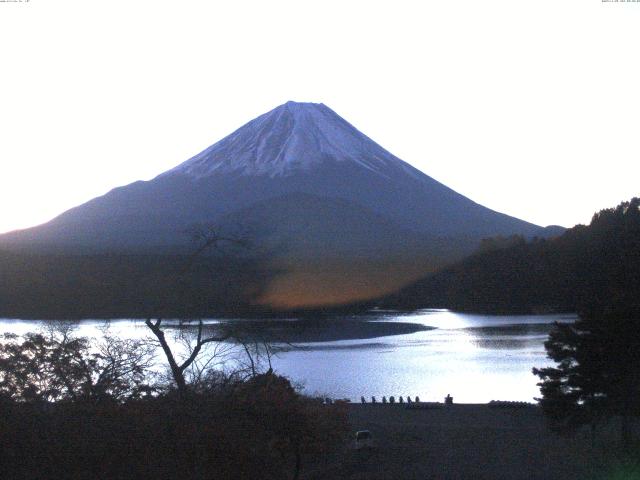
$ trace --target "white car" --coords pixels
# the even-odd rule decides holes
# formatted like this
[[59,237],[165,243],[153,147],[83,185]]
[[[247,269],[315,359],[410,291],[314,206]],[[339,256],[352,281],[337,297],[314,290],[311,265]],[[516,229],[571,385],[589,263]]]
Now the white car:
[[355,438],[355,449],[361,449],[367,447],[373,447],[373,438],[371,432],[367,430],[356,431]]

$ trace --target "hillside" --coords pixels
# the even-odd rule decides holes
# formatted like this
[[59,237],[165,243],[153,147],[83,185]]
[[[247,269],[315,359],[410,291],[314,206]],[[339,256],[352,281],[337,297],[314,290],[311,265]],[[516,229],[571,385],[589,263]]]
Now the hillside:
[[535,239],[531,241],[516,237],[484,242],[484,248],[462,261],[411,285],[383,301],[384,305],[404,308],[437,307],[466,311],[501,313],[514,313],[592,310],[594,305],[601,305],[601,314],[606,315],[606,305],[616,305],[617,311],[640,312],[640,199],[635,198],[616,207],[595,213],[589,226],[579,225],[552,239]]

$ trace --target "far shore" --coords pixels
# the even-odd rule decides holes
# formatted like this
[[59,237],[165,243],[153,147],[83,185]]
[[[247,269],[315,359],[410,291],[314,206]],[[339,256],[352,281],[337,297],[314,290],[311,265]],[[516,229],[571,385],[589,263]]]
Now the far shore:
[[292,343],[311,343],[347,340],[369,339],[388,336],[412,334],[417,332],[431,330],[436,328],[416,323],[404,322],[369,321],[365,318],[359,319],[325,318],[317,320],[302,319],[294,321],[273,320],[263,321],[243,321],[227,323],[232,329],[243,331],[250,336],[254,334],[262,341]]
[[[344,317],[310,319],[306,318],[292,320],[274,319],[247,320],[239,319],[227,320],[221,319],[219,323],[205,324],[205,328],[209,331],[227,330],[241,336],[246,339],[255,337],[259,342],[286,343],[308,343],[329,342],[343,340],[360,340],[399,335],[405,335],[423,331],[432,330],[436,328],[417,323],[405,322],[369,321],[370,317]],[[9,322],[48,322],[48,320],[34,320],[0,319]],[[181,328],[195,328],[196,322],[185,322]],[[178,328],[178,324],[168,321],[167,328]],[[129,320],[121,319],[115,321],[131,321],[143,324],[143,320],[133,319]],[[97,319],[88,321],[97,322],[103,322]]]

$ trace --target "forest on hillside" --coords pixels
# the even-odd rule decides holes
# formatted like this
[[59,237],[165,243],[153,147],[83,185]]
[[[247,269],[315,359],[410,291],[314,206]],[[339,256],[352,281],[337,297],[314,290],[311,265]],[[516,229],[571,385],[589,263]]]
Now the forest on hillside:
[[634,198],[615,207],[596,212],[589,226],[577,225],[556,238],[526,240],[520,237],[486,239],[477,252],[466,259],[418,282],[381,302],[384,306],[408,309],[425,307],[446,308],[463,311],[505,314],[514,313],[576,312],[599,310],[603,315],[612,304],[619,314],[621,308],[633,312],[640,312],[640,198]]

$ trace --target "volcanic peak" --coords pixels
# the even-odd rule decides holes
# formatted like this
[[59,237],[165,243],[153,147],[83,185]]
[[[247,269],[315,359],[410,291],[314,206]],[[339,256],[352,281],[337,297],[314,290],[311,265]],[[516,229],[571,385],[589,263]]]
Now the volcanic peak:
[[328,107],[321,103],[304,103],[290,101],[258,117],[197,155],[162,175],[184,175],[198,179],[221,173],[236,173],[244,175],[286,176],[297,171],[307,171],[328,161],[342,162],[350,161],[384,176],[384,169],[391,164],[404,163],[367,137]]

